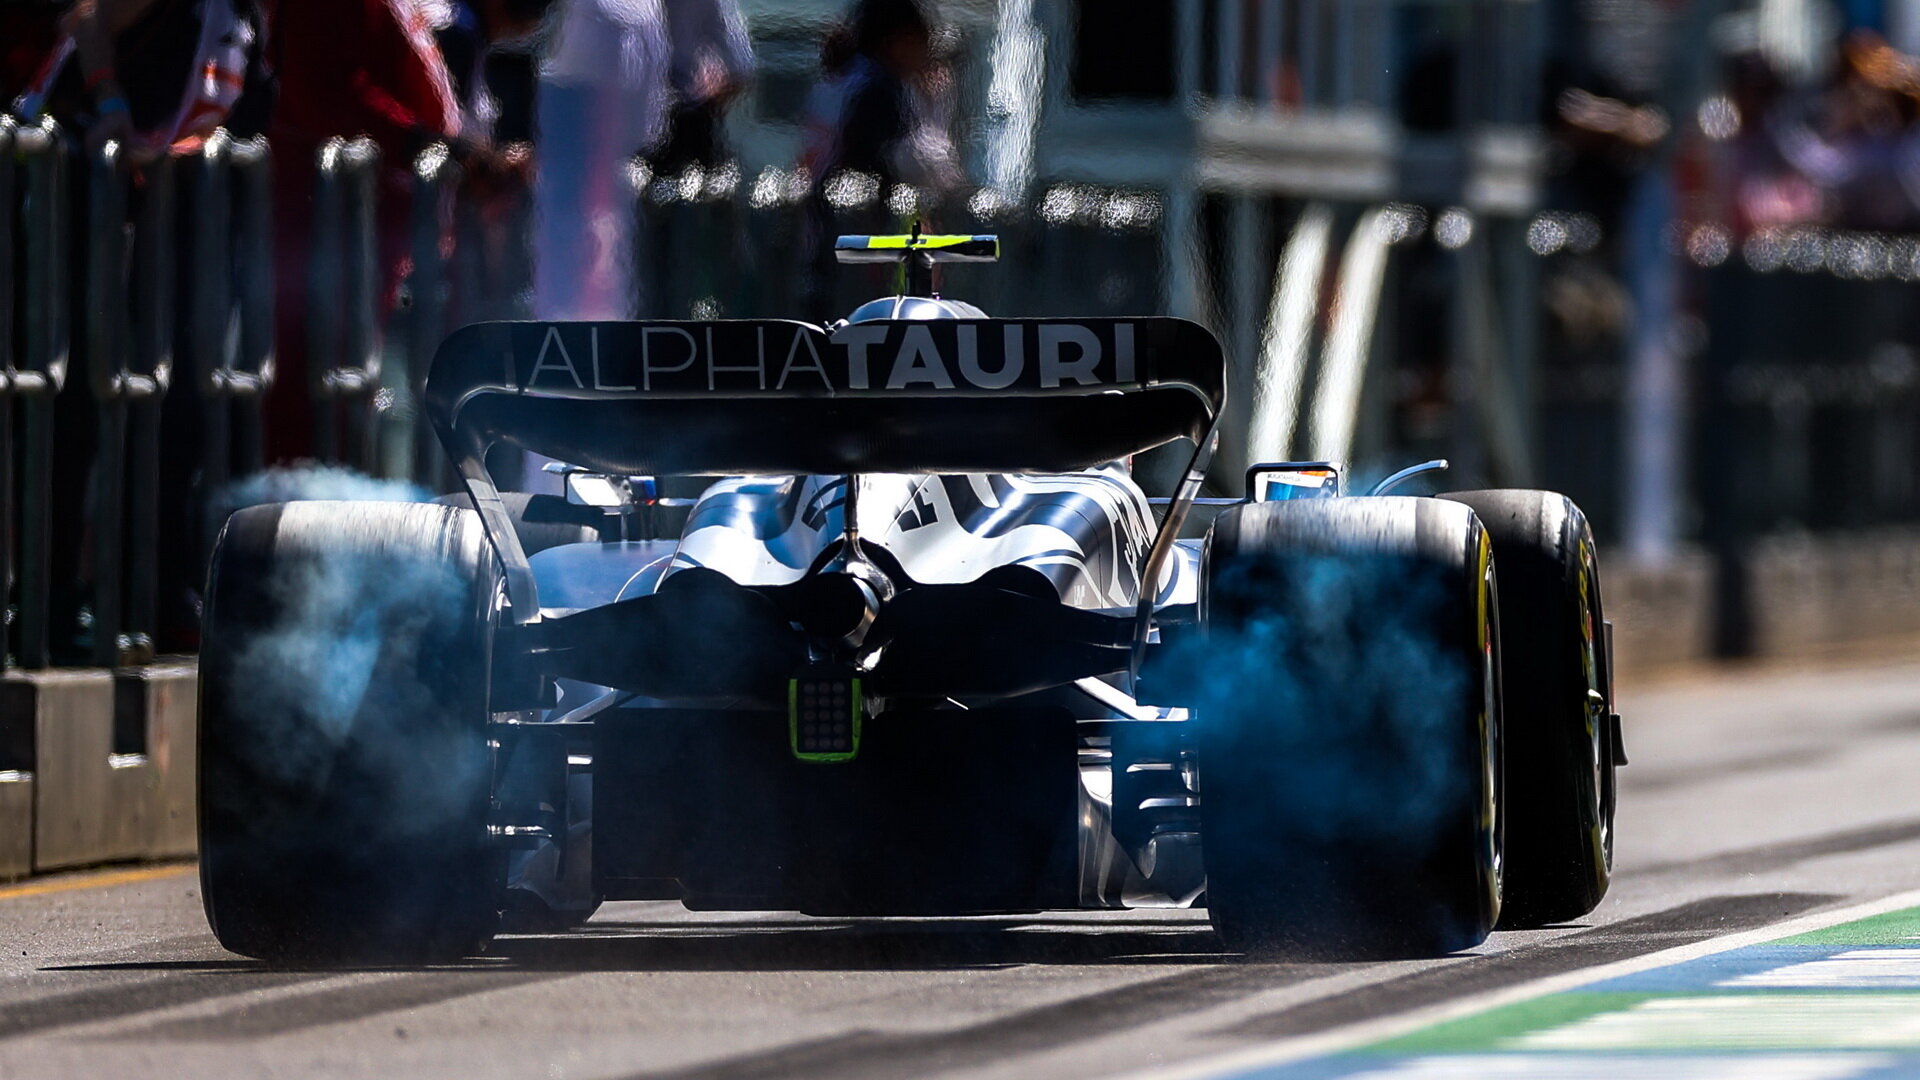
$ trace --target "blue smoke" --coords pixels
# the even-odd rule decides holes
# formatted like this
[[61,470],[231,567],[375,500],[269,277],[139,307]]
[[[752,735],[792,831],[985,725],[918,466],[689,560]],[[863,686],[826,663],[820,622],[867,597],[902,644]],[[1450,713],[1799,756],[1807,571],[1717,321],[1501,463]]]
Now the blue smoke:
[[[1271,775],[1276,812],[1287,807],[1286,820],[1272,823],[1287,834],[1316,842],[1407,842],[1444,825],[1433,808],[1455,806],[1475,776],[1467,726],[1476,720],[1464,706],[1475,687],[1474,655],[1435,626],[1459,626],[1471,596],[1401,558],[1297,553],[1278,564],[1248,563],[1224,568],[1210,586],[1211,624],[1205,634],[1172,641],[1161,674],[1168,692],[1154,697],[1191,703],[1195,723],[1262,760],[1253,766]],[[1208,765],[1200,761],[1203,800]]]
[[[264,576],[245,585],[274,615],[263,625],[251,627],[233,652],[232,678],[248,692],[248,723],[258,744],[275,746],[269,765],[287,783],[327,774],[345,756],[353,761],[370,798],[384,799],[395,791],[414,819],[397,825],[428,830],[460,811],[481,776],[468,774],[458,753],[423,761],[419,731],[437,727],[429,719],[451,707],[443,698],[464,672],[485,670],[462,647],[472,618],[471,583],[436,550],[425,550],[381,517],[355,516],[349,503],[290,506]],[[360,490],[404,493],[405,486],[367,482]],[[330,469],[334,489],[359,479]]]
[[[318,766],[352,734],[353,721],[370,696],[392,692],[374,685],[373,676],[386,634],[393,633],[402,649],[418,634],[405,616],[440,610],[460,594],[430,566],[399,574],[367,553],[326,544],[301,544],[301,557],[274,560],[268,579],[251,585],[266,595],[279,617],[272,626],[250,636],[236,659],[236,676],[255,693],[256,722],[286,730],[287,753],[277,760],[291,775]],[[244,508],[265,504],[323,501],[421,502],[431,496],[407,481],[379,479],[343,466],[310,463],[264,470],[234,482],[213,499],[219,521]]]
[[270,503],[324,500],[340,500],[394,502],[427,502],[433,497],[429,491],[407,481],[376,478],[343,466],[310,463],[291,467],[274,467],[252,474],[229,485],[212,500],[219,521],[245,507]]

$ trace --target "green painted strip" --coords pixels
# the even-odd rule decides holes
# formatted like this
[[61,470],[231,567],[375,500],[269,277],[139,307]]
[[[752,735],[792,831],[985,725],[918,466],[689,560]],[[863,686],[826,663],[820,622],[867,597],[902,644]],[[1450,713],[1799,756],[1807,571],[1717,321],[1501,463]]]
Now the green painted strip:
[[1831,946],[1920,944],[1920,908],[1909,908],[1781,939],[1773,944],[1786,945],[1824,945]]
[[1638,993],[1603,993],[1574,991],[1529,1000],[1424,1028],[1362,1049],[1367,1054],[1420,1054],[1491,1050],[1507,1040],[1631,1007],[1658,995]]

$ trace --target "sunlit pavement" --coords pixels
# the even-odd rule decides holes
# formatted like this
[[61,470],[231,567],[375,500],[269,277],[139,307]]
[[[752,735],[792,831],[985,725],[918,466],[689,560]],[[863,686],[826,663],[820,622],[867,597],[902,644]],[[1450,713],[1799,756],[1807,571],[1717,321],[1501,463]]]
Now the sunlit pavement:
[[[1919,898],[1920,823],[1920,664],[1784,673],[1746,672],[1624,692],[1632,766],[1624,772],[1614,892],[1589,921],[1560,929],[1498,934],[1478,951],[1441,960],[1362,964],[1253,964],[1222,954],[1199,913],[1151,912],[932,920],[835,920],[687,912],[673,904],[616,903],[576,935],[505,937],[481,960],[424,971],[271,970],[222,952],[205,929],[191,867],[124,868],[0,887],[0,1079],[74,1076],[769,1077],[966,1076],[1529,1076],[1828,1077],[1920,1074],[1920,946]],[[1890,903],[1901,912],[1843,925]]]

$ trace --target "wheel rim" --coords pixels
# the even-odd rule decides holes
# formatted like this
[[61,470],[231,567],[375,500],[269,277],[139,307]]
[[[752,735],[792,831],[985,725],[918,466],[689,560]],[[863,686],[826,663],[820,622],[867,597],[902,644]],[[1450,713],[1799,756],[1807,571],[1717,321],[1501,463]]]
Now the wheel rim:
[[1600,661],[1603,631],[1595,556],[1590,539],[1582,538],[1581,545],[1579,596],[1581,605],[1583,665],[1587,678],[1587,721],[1592,769],[1592,796],[1604,865],[1611,872],[1614,848],[1613,831],[1614,790],[1610,719],[1611,710],[1603,667]]
[[1479,628],[1482,675],[1482,713],[1486,735],[1483,739],[1482,782],[1491,802],[1488,825],[1482,838],[1482,857],[1491,871],[1497,910],[1498,902],[1504,891],[1504,773],[1501,756],[1499,673],[1496,657],[1497,591],[1490,541],[1483,532],[1479,601],[1481,614]]

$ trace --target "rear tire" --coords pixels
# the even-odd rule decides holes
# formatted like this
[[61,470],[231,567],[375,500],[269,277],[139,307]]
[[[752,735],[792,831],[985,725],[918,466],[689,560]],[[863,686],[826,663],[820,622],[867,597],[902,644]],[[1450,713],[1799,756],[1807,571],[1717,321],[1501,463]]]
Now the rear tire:
[[1507,711],[1508,794],[1507,881],[1501,928],[1531,928],[1577,919],[1593,911],[1608,890],[1613,850],[1614,768],[1603,616],[1594,540],[1585,516],[1572,501],[1557,493],[1531,490],[1490,490],[1450,493],[1440,497],[1469,506],[1490,531],[1499,568],[1501,621],[1507,633],[1502,693]]
[[1202,605],[1209,646],[1195,711],[1207,901],[1215,927],[1231,949],[1333,958],[1439,955],[1480,944],[1494,925],[1500,906],[1500,758],[1495,611],[1490,549],[1483,529],[1466,509],[1428,499],[1386,498],[1244,504],[1221,515],[1208,539]]
[[200,866],[205,909],[218,941],[236,953],[276,962],[417,963],[458,958],[484,947],[497,922],[500,861],[491,854],[485,831],[492,767],[486,732],[493,624],[500,574],[475,513],[433,504],[305,502],[244,508],[228,521],[212,559],[200,673]]

